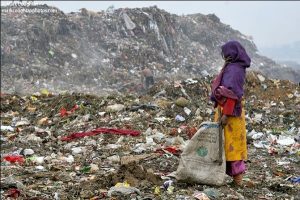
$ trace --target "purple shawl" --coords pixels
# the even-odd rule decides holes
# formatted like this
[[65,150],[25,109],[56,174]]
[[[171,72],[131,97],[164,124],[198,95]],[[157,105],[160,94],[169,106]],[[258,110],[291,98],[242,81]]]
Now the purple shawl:
[[241,100],[244,94],[244,90],[243,88],[245,80],[246,74],[246,68],[250,67],[251,60],[243,47],[239,42],[235,41],[230,41],[222,46],[222,54],[226,62],[220,73],[214,80],[211,87],[212,90],[211,99],[213,101],[216,103],[220,103],[224,102],[224,98],[229,98],[238,99],[234,109],[233,116],[240,116],[242,111]]

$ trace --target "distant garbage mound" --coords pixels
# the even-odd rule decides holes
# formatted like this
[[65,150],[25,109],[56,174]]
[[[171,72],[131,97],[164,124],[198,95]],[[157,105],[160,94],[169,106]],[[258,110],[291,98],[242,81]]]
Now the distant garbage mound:
[[64,13],[56,8],[45,5],[30,6],[26,9],[56,9],[58,12],[46,13],[31,13],[1,12],[1,87],[3,91],[21,93],[32,93],[42,88],[46,88],[52,91],[68,91],[104,94],[127,89],[136,90],[140,82],[139,73],[141,67],[147,66],[154,70],[156,80],[173,80],[192,77],[200,77],[203,70],[210,74],[215,74],[223,64],[220,54],[220,46],[229,40],[234,39],[240,41],[245,47],[251,56],[253,61],[251,68],[259,71],[271,77],[299,81],[300,75],[289,68],[284,68],[267,58],[257,54],[257,49],[251,38],[242,34],[228,25],[221,23],[218,17],[212,14],[208,15],[199,14],[179,16],[167,12],[156,7],[129,9],[109,9],[105,11],[93,12],[83,8],[78,12]]

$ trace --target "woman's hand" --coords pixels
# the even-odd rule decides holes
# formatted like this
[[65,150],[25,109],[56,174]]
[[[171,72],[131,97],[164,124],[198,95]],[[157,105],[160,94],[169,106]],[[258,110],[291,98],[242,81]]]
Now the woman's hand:
[[222,115],[221,120],[221,124],[222,126],[226,126],[228,122],[228,116],[226,115]]

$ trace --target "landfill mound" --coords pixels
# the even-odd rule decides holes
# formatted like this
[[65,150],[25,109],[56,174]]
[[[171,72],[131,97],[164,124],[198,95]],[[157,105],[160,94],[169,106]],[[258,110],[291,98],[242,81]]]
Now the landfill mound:
[[[242,34],[228,25],[221,23],[219,18],[213,14],[206,15],[198,14],[180,16],[169,13],[156,7],[129,9],[109,9],[105,11],[93,12],[82,8],[80,12],[64,13],[56,8],[45,5],[28,6],[26,9],[57,9],[55,13],[31,13],[1,12],[1,89],[6,92],[20,94],[25,93],[29,94],[45,88],[53,92],[68,91],[98,94],[108,94],[112,92],[135,91],[141,90],[139,69],[144,66],[150,66],[154,71],[156,80],[174,80],[184,78],[195,78],[204,73],[215,74],[223,64],[220,54],[220,46],[229,40],[234,39],[240,41],[245,47],[253,60],[251,69],[257,70],[270,77],[290,80],[299,82],[300,75],[289,68],[284,68],[273,61],[257,53],[257,49],[251,38]],[[3,6],[1,10],[15,8],[11,6]]]
[[288,199],[299,199],[300,149],[300,87],[288,81],[281,81],[267,78],[260,74],[248,72],[245,95],[246,103],[247,136],[249,156],[247,162],[248,169],[244,179],[246,188],[233,188],[228,177],[225,185],[218,187],[178,182],[168,175],[177,169],[180,154],[189,140],[197,130],[202,121],[212,121],[214,112],[213,106],[209,99],[211,76],[207,75],[201,79],[184,79],[180,81],[164,81],[157,83],[144,95],[124,93],[99,96],[76,93],[68,93],[56,95],[44,89],[34,94],[23,96],[1,93],[1,199],[17,198],[22,199],[175,199]]

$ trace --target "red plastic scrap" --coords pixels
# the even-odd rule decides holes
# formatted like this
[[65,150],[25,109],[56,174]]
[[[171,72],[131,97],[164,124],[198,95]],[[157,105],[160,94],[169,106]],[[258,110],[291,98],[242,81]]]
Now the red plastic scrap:
[[187,134],[189,137],[189,139],[191,139],[197,131],[198,130],[194,127],[187,127]]
[[96,196],[89,199],[90,200],[99,200],[101,198],[97,196]]
[[10,197],[15,199],[19,197],[21,193],[20,190],[19,190],[15,188],[12,188],[8,190],[7,198],[8,197]]
[[68,115],[67,112],[68,111],[64,108],[61,108],[60,111],[60,116],[63,117]]
[[80,107],[76,104],[77,105],[74,105],[72,109],[69,111],[67,111],[63,106],[60,110],[60,116],[62,117],[67,116],[72,113]]
[[4,160],[5,160],[12,163],[24,163],[25,160],[24,160],[23,156],[17,155],[6,155],[5,157],[4,155]]
[[177,135],[178,131],[177,128],[172,128],[171,133],[169,134],[173,135]]
[[174,155],[179,156],[181,152],[177,147],[173,146],[168,146],[170,147],[166,147],[161,149],[158,149],[154,152],[156,153],[160,153],[158,154],[162,155],[166,153],[166,151]]
[[163,149],[175,155],[179,154],[179,152],[178,148],[177,148],[173,146],[168,146],[170,147],[166,147]]
[[73,140],[77,138],[81,138],[87,136],[92,136],[103,133],[104,134],[109,134],[124,135],[137,136],[141,134],[141,132],[140,131],[124,129],[105,128],[104,128],[99,128],[89,132],[82,132],[72,133],[71,135],[67,136],[61,138],[62,141],[69,141]]
[[71,113],[78,109],[79,107],[77,104],[75,105],[74,106],[70,111]]

